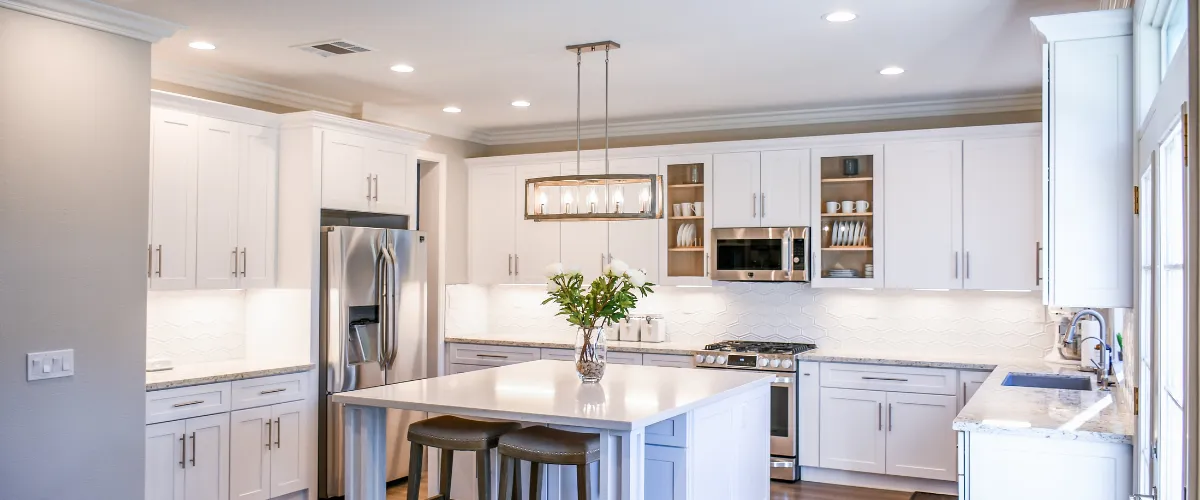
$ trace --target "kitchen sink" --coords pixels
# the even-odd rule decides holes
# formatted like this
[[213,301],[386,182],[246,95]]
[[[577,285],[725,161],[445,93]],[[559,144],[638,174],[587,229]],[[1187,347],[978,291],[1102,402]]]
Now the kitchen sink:
[[1009,373],[1002,382],[1003,386],[1074,390],[1083,391],[1088,391],[1092,390],[1092,383],[1089,378],[1026,374],[1021,374]]

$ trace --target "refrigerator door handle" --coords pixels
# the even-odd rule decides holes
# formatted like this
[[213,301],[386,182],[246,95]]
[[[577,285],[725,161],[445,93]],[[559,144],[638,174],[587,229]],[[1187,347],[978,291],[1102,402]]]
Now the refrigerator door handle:
[[377,315],[379,334],[379,340],[376,344],[377,360],[381,370],[387,370],[386,357],[388,350],[387,325],[389,320],[388,316],[389,312],[387,306],[388,298],[387,283],[388,279],[387,275],[388,269],[386,247],[387,234],[385,233],[380,237],[378,257],[376,261],[375,277],[377,294],[376,301],[378,310]]
[[398,324],[394,315],[399,305],[399,296],[400,291],[396,283],[399,272],[394,245],[394,241],[388,240],[384,248],[387,256],[387,278],[388,299],[386,306],[388,310],[388,322],[383,333],[387,339],[387,357],[385,367],[388,371],[392,370],[398,355],[399,340],[398,335]]

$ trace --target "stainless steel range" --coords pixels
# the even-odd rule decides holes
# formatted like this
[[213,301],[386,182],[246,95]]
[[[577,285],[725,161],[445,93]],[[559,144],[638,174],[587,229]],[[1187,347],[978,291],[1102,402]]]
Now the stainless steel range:
[[774,342],[734,341],[724,341],[707,345],[695,354],[695,365],[700,368],[733,369],[763,372],[776,374],[776,380],[772,383],[770,416],[771,420],[770,463],[772,480],[793,481],[800,480],[800,468],[796,464],[799,446],[797,435],[798,431],[796,417],[798,413],[797,355],[816,348],[815,344]]

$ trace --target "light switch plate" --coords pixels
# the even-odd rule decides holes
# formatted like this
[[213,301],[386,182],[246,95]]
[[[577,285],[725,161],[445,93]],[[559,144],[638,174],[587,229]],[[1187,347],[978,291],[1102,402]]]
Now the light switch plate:
[[67,377],[74,375],[75,366],[73,349],[32,353],[27,354],[27,380],[32,381],[53,378]]

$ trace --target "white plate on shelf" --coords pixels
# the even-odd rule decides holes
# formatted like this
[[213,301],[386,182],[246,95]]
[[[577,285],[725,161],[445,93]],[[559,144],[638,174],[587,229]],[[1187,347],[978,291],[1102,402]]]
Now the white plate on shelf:
[[677,248],[682,246],[683,237],[684,235],[685,225],[680,225],[677,230],[676,239],[676,246]]
[[860,246],[860,241],[863,230],[863,222],[856,222],[855,225],[854,236],[852,242],[852,246]]
[[862,227],[860,232],[858,246],[866,246],[867,242],[867,238],[868,226],[866,222],[862,222]]
[[835,221],[832,226],[831,243],[832,248],[840,245],[841,237],[842,225],[840,221]]

